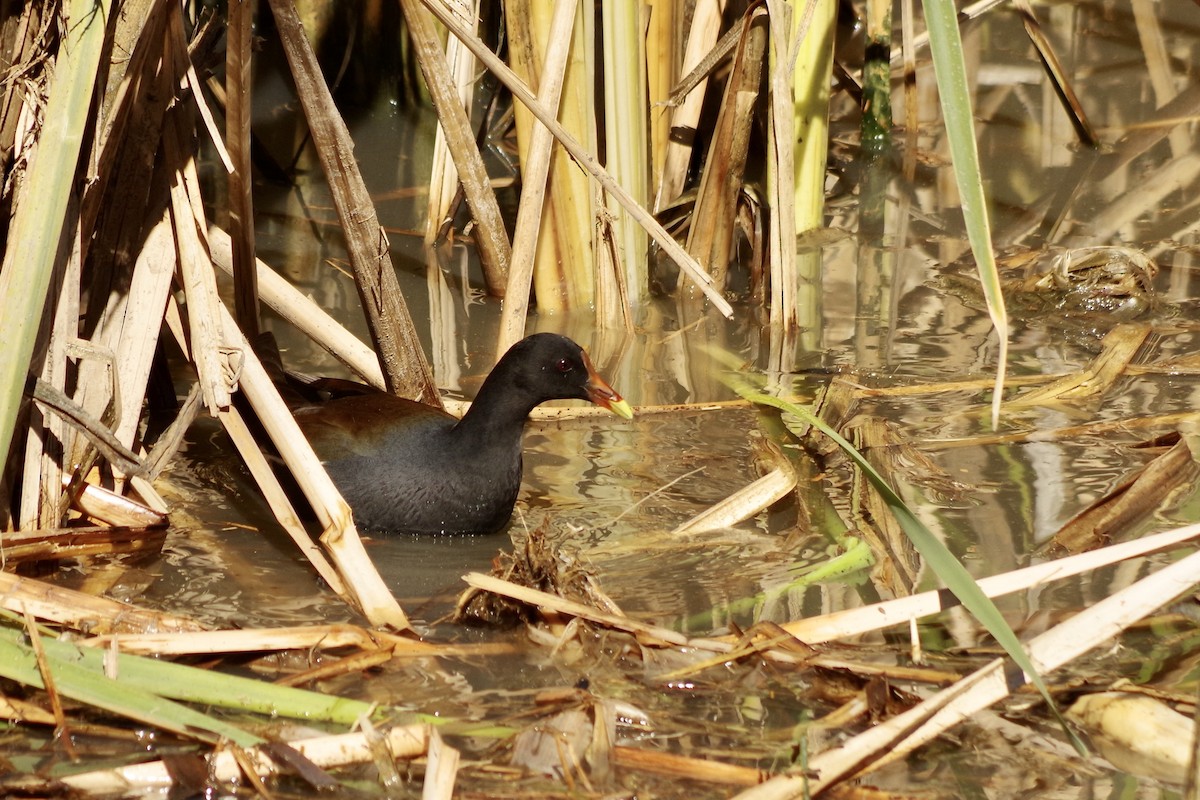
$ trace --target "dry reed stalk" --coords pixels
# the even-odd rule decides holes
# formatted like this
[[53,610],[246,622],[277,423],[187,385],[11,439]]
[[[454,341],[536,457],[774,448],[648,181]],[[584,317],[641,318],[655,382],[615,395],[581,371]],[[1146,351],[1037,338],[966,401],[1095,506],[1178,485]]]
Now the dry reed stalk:
[[[440,407],[440,397],[398,284],[384,232],[379,224],[374,207],[353,154],[353,141],[333,101],[292,0],[269,0],[304,111],[342,226],[356,281],[389,390]],[[418,38],[410,18],[410,31]]]
[[[153,527],[162,526],[167,523],[166,516],[163,511],[148,507],[126,496],[93,484],[81,482],[73,498],[74,507],[91,519],[114,526],[135,527]],[[161,509],[161,500],[157,504]]]
[[[253,4],[248,0],[234,0],[227,5],[225,106],[227,146],[232,167],[228,174],[228,195],[231,237],[234,244],[232,254],[235,316],[243,331],[252,342],[257,337],[259,330],[257,275],[255,258],[253,184],[251,145],[252,38]],[[193,84],[193,92],[200,97],[200,86]]]
[[[533,286],[539,309],[547,314],[592,306],[594,296],[592,267],[595,249],[593,232],[595,205],[587,176],[571,160],[552,154],[548,181],[533,267]],[[566,42],[551,38],[554,15],[562,12],[561,4],[540,0],[519,0],[505,5],[510,58],[514,70],[533,86],[545,76],[550,47],[567,47],[567,62],[562,76],[563,88],[557,104],[556,120],[594,150],[596,139],[593,54],[587,44],[595,36],[589,15],[578,14]],[[526,158],[537,120],[528,108],[516,103],[514,108],[519,152]]]
[[[502,294],[511,256],[510,247],[503,221],[466,112],[455,90],[455,84],[446,61],[446,53],[431,19],[416,0],[399,0],[408,28],[409,38],[425,80],[425,84],[456,166],[466,199],[477,226],[475,239],[489,291]],[[449,15],[455,13],[443,4],[441,11]],[[280,0],[272,0],[273,7]]]
[[[451,206],[458,192],[459,178],[443,127],[439,124],[436,129],[428,196],[424,239],[427,245],[431,245],[436,241],[444,221],[448,219],[451,212]],[[448,36],[445,57],[458,94],[458,102],[467,113],[468,119],[473,100],[476,81],[474,58],[458,39]],[[465,0],[453,0],[446,4],[465,27],[475,31],[479,17],[479,1],[469,2]]]
[[[987,595],[994,598],[1087,572],[1173,547],[1200,536],[1200,524],[1181,528],[1097,549],[1088,553],[1066,557],[1005,573],[982,578],[977,582]],[[782,627],[797,638],[812,644],[838,639],[848,638],[906,623],[910,620],[935,614],[957,604],[939,591],[928,591],[906,597],[800,620],[783,623]]]
[[1123,378],[1130,363],[1135,359],[1149,335],[1151,327],[1143,323],[1125,323],[1116,326],[1106,334],[1102,342],[1102,350],[1083,370],[1060,378],[1048,385],[1033,389],[1005,403],[1005,407],[1012,408],[1060,401],[1079,400],[1102,396],[1112,390],[1118,380]]
[[1138,469],[1119,484],[1067,521],[1041,549],[1042,554],[1058,555],[1081,552],[1099,547],[1124,532],[1130,531],[1136,524],[1162,509],[1169,500],[1190,495],[1194,490],[1200,474],[1200,467],[1186,437],[1181,436],[1174,445]]
[[553,113],[537,100],[534,94],[486,45],[456,23],[435,0],[420,0],[453,34],[463,40],[476,56],[551,132],[577,162],[592,175],[605,191],[614,196],[626,211],[648,231],[650,235],[671,259],[693,278],[716,309],[727,318],[732,318],[732,306],[712,285],[711,279],[657,221],[648,210],[636,202],[630,194],[613,179],[590,152],[555,119]]
[[[958,683],[902,713],[809,760],[805,775],[791,774],[775,778],[739,796],[740,800],[773,800],[817,794],[843,780],[893,762],[1012,693],[1014,676],[1023,684],[1025,677],[1011,675],[1004,659],[997,659]],[[1116,637],[1130,626],[1195,586],[1197,573],[1200,568],[1200,553],[1193,553],[1098,602],[1025,644],[1031,659],[1043,675],[1068,663],[1095,647]]]
[[[1020,16],[1027,35],[1037,51],[1053,87],[1075,130],[1080,143],[1089,148],[1099,148],[1101,141],[1092,126],[1089,118],[1056,54],[1055,49],[1043,30],[1031,5],[1025,0],[1017,0],[1014,4]],[[1150,42],[1143,41],[1153,84],[1155,70]],[[1133,2],[1135,20],[1138,20],[1138,1]],[[1160,103],[1168,98],[1160,95]],[[1139,24],[1139,33],[1143,33],[1143,27]],[[1175,155],[1181,154],[1184,150],[1175,151]]]
[[[21,724],[30,724],[50,726],[56,725],[54,715],[35,703],[7,697],[0,697],[0,717],[14,723]],[[76,726],[76,731],[80,728],[85,726]]]
[[686,636],[670,629],[641,622],[630,618],[607,612],[545,592],[488,575],[473,572],[463,576],[463,580],[471,587],[509,597],[540,608],[544,611],[560,613],[584,619],[617,629],[637,634],[640,641],[657,641],[669,646],[682,646],[688,643]]
[[727,528],[756,515],[789,494],[795,488],[797,481],[796,472],[787,458],[778,448],[772,446],[773,461],[777,466],[766,475],[698,514],[672,531],[672,535],[694,535]]
[[[21,515],[17,527],[25,529],[57,526],[62,522],[70,496],[64,492],[63,443],[73,441],[74,431],[69,438],[66,423],[58,414],[46,413],[39,405],[31,404],[27,429],[21,490]],[[40,379],[61,394],[66,387],[68,344],[75,338],[79,312],[80,264],[79,251],[76,245],[64,264],[55,268],[56,278],[61,280],[58,299],[52,319]],[[76,235],[74,239],[78,246],[82,238]]]
[[114,324],[110,339],[116,347],[117,383],[122,388],[114,433],[118,440],[132,449],[136,446],[142,406],[161,329],[161,323],[168,296],[172,288],[174,252],[173,233],[168,212],[164,210],[162,218],[151,228],[135,261],[119,329]]
[[[234,351],[226,334],[221,328],[220,302],[207,242],[207,227],[194,156],[189,150],[192,127],[182,114],[171,114],[163,130],[163,146],[167,163],[174,172],[170,190],[170,213],[174,232],[179,281],[186,299],[187,314],[186,319],[190,357],[196,368],[206,406],[213,416],[232,402],[232,387],[229,357]],[[181,9],[174,9],[167,26],[168,52],[165,58],[175,58],[175,75],[186,75],[189,65]]]
[[15,613],[21,613],[24,608],[39,619],[51,621],[68,628],[93,634],[183,631],[198,631],[204,629],[201,624],[184,617],[150,611],[120,602],[0,571],[0,606]]
[[[501,317],[496,354],[497,359],[523,337],[535,264],[541,261],[540,231],[554,139],[544,125],[528,120],[517,129],[531,128],[522,161],[522,191],[513,240],[513,255]],[[577,7],[577,0],[555,3],[540,78],[537,82],[540,101],[557,112],[567,68]],[[512,28],[510,21],[510,51],[514,61],[531,70],[535,41],[534,31],[524,25]],[[533,21],[527,13],[532,9],[517,3],[509,3],[506,7],[509,20]],[[549,245],[557,241],[557,224],[543,237]],[[561,256],[555,252],[543,254],[548,257]],[[565,219],[558,224],[570,224]]]
[[708,272],[719,289],[724,288],[733,249],[738,203],[743,187],[746,161],[767,48],[767,9],[760,5],[749,10],[742,20],[742,31],[708,151],[688,232],[687,249]]
[[621,253],[618,249],[612,214],[603,206],[602,197],[597,197],[594,204],[597,209],[596,232],[593,238],[595,254],[595,324],[602,343],[610,339],[604,334],[613,329],[621,328],[628,337],[635,329],[629,294],[628,274],[622,263]]
[[343,597],[358,607],[374,625],[389,626],[402,630],[410,628],[407,618],[366,554],[347,505],[340,495],[280,396],[278,391],[255,353],[239,332],[228,310],[223,305],[218,309],[227,335],[238,338],[242,357],[240,386],[274,445],[311,505],[323,529],[321,539],[348,591]]
[[[645,22],[642,17],[643,4],[627,3],[601,3],[601,11],[604,79],[603,83],[605,167],[616,183],[624,188],[640,209],[650,206],[649,113],[647,95]],[[647,231],[622,211],[623,202],[610,192],[605,195],[604,202],[615,255],[608,263],[619,266],[627,296],[636,305],[642,305],[649,296]]]
[[388,663],[394,656],[389,648],[380,648],[360,652],[334,660],[326,660],[318,665],[300,672],[289,674],[274,681],[277,686],[301,687],[311,683],[328,680],[352,674],[362,675],[365,671],[376,668]]
[[[132,54],[111,66],[100,129],[93,141],[91,159],[96,166],[95,177],[83,190],[82,213],[89,272],[88,303],[84,316],[92,325],[92,344],[112,351],[112,367],[85,360],[76,381],[76,400],[93,416],[113,415],[115,436],[129,448],[135,447],[145,389],[161,325],[162,313],[173,276],[174,246],[163,249],[162,241],[173,237],[166,205],[168,175],[172,167],[160,157],[168,117],[185,116],[184,126],[191,128],[192,104],[171,102],[185,87],[180,59],[164,48],[181,36],[180,26],[167,27],[175,10],[168,4],[142,2],[123,9],[114,32],[114,51]],[[67,463],[81,463],[85,454],[79,442],[68,449]],[[160,215],[167,221],[151,227],[141,243],[146,221]],[[109,391],[103,379],[111,368],[118,391]],[[120,203],[107,203],[114,197],[122,198]]]
[[[372,761],[381,747],[390,759],[409,759],[425,753],[429,728],[425,724],[391,728],[381,733],[353,733],[294,740],[285,743],[320,768],[331,768]],[[172,769],[165,761],[151,761],[133,765],[76,774],[65,779],[64,783],[78,791],[99,795],[125,795],[159,790],[174,784]],[[220,783],[236,782],[244,778],[241,765],[230,750],[224,748],[205,758],[209,780]],[[270,754],[270,746],[246,750],[255,773],[262,779],[281,774],[281,768]]]
[[[337,359],[370,385],[382,391],[385,387],[384,378],[376,354],[310,298],[297,289],[262,260],[256,260],[260,298],[273,310]],[[227,274],[232,274],[231,236],[218,228],[210,226],[209,235],[214,263]]]
[[383,650],[398,656],[421,657],[454,653],[456,649],[454,645],[443,647],[348,624],[327,624],[272,628],[189,631],[118,633],[98,635],[79,641],[81,646],[104,648],[114,647],[123,653],[164,656],[268,652],[284,650],[334,649],[351,647],[366,652]]
[[678,64],[683,47],[682,30],[686,10],[673,0],[651,0],[645,4],[643,15],[645,19],[645,54],[647,97],[647,108],[649,112],[649,172],[652,182],[650,190],[653,196],[658,185],[671,135],[670,115],[662,112],[679,71]]
[[331,589],[340,596],[347,596],[347,590],[339,575],[310,537],[286,493],[241,415],[234,405],[220,412],[219,419],[267,501],[276,520]]
[[3,538],[1,563],[6,566],[24,561],[43,561],[85,557],[93,555],[152,552],[160,550],[166,535],[165,527],[152,528],[138,527],[105,527],[60,528],[49,530],[26,530],[4,533]]
[[[669,108],[669,130],[671,137],[666,146],[661,166],[655,174],[659,176],[655,196],[654,209],[659,212],[682,193],[692,155],[694,142],[707,86],[707,77],[699,81],[679,102]],[[725,0],[698,0],[694,7],[682,63],[682,74],[687,75],[702,62],[704,56],[717,41]]]
[[617,746],[612,749],[612,759],[615,765],[627,769],[641,770],[667,776],[727,786],[754,786],[766,779],[769,774],[753,768],[719,762],[708,758],[699,758],[659,751],[652,751],[630,746]]
[[63,746],[65,755],[74,761],[78,761],[78,755],[74,748],[71,731],[67,724],[60,695],[57,688],[54,674],[46,657],[38,627],[33,616],[28,609],[23,608],[21,612],[27,637],[36,658],[37,667],[42,683],[42,689],[46,692],[55,722],[55,738]]
[[446,744],[436,729],[431,726],[427,730],[427,765],[424,782],[422,786],[422,800],[451,800],[454,796],[455,782],[460,761],[460,754],[458,750]]

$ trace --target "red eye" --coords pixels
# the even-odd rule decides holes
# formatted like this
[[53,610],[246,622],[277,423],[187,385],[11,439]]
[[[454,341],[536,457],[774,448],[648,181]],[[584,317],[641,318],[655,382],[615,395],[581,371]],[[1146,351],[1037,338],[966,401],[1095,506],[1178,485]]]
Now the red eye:
[[564,358],[557,361],[555,366],[560,373],[565,374],[572,370],[572,365],[568,359]]

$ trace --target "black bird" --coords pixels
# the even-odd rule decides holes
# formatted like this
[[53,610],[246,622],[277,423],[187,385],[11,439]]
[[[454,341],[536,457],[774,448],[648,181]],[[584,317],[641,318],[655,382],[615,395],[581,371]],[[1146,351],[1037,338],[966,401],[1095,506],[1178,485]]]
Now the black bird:
[[294,409],[294,416],[352,510],[360,530],[422,534],[488,534],[502,529],[510,519],[521,483],[523,429],[530,410],[547,400],[573,398],[589,400],[627,419],[633,417],[629,404],[596,372],[585,351],[570,338],[544,332],[527,337],[510,348],[487,377],[465,416],[460,420],[431,406],[380,392],[339,397]]

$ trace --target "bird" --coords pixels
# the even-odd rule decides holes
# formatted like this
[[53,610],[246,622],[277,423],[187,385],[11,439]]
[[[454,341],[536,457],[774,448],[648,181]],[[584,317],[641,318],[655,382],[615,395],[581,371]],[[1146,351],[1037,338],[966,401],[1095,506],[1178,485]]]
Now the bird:
[[294,417],[353,513],[355,523],[363,532],[419,534],[490,534],[503,530],[510,520],[521,484],[523,430],[531,409],[551,399],[583,398],[628,420],[634,415],[629,404],[599,375],[582,347],[566,336],[539,332],[520,341],[509,349],[490,372],[462,420],[432,406],[364,387],[365,393],[335,395],[322,402],[301,404],[293,409]]

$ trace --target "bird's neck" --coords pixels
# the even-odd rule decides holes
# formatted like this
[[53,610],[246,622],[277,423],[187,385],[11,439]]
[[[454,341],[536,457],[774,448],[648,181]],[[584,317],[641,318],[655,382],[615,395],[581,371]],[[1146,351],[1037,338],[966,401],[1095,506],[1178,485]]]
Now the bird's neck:
[[501,364],[487,378],[477,394],[468,411],[456,427],[456,432],[466,437],[469,441],[493,443],[507,445],[515,441],[519,443],[525,422],[530,412],[538,403],[537,399],[529,396],[507,378]]

